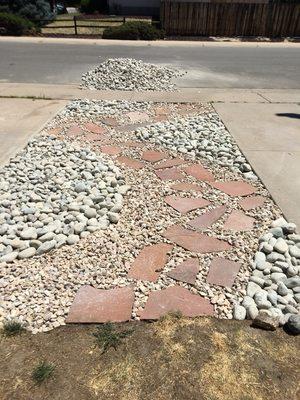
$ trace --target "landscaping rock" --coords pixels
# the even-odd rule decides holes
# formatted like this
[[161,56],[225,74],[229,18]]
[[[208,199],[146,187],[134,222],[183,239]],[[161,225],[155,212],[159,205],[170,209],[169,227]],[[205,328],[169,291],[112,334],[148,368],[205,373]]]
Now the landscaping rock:
[[275,316],[270,313],[269,311],[265,310],[261,310],[253,321],[252,326],[261,328],[266,330],[270,330],[274,331],[279,325],[279,316]]

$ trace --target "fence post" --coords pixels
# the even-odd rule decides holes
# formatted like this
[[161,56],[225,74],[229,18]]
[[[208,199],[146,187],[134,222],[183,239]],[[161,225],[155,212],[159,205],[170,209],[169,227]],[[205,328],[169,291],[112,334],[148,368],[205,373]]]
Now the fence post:
[[123,20],[123,24],[127,23],[126,22],[126,17],[124,15]]
[[73,16],[73,20],[74,24],[75,35],[79,34],[77,32],[77,23],[76,16]]

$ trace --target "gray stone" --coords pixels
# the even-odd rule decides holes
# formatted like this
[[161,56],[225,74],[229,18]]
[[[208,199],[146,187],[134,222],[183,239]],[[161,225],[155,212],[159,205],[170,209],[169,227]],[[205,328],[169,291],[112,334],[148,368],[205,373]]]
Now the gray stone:
[[54,239],[56,235],[55,234],[54,232],[49,232],[39,237],[39,241],[42,242],[44,242],[49,241]]
[[266,260],[266,257],[264,253],[262,252],[258,252],[255,254],[255,258],[254,261],[257,269],[261,270],[264,269]]
[[8,263],[13,261],[17,258],[18,254],[18,252],[11,252],[9,253],[4,255],[0,257],[0,263],[3,262],[4,262]]
[[287,304],[283,310],[283,313],[286,314],[288,313],[293,314],[297,314],[298,312],[297,308],[296,308],[293,306],[289,304],[288,305]]
[[284,281],[283,281],[287,288],[292,289],[295,287],[300,286],[300,277],[298,276],[293,277],[289,278]]
[[285,285],[282,281],[280,282],[278,282],[278,284],[277,293],[282,296],[284,296],[288,294],[289,292],[288,288]]
[[109,221],[113,223],[117,223],[119,220],[119,214],[111,212],[108,212],[107,216],[108,216]]
[[272,315],[269,311],[265,310],[261,310],[253,321],[252,325],[255,327],[258,327],[266,330],[270,330],[274,331],[279,325],[279,316],[275,317],[277,316]]
[[35,228],[31,227],[31,228],[24,229],[24,230],[20,232],[20,237],[25,240],[30,240],[37,239],[38,235],[37,236],[37,232]]
[[268,301],[267,297],[268,293],[265,291],[259,290],[261,291],[256,292],[254,296],[254,300],[259,310],[260,309],[267,309],[271,307],[272,305],[270,301]]
[[20,259],[24,259],[34,256],[36,252],[36,248],[32,247],[30,247],[26,249],[20,252],[19,251],[18,258]]
[[273,272],[275,273],[271,273],[270,277],[272,281],[272,282],[277,283],[280,281],[282,281],[286,279],[286,275],[283,273],[277,272]]
[[247,318],[252,320],[256,318],[258,314],[259,311],[258,310],[257,306],[254,304],[247,307]]
[[246,289],[247,295],[247,296],[251,297],[255,297],[254,296],[256,292],[261,290],[261,287],[255,283],[250,281],[247,286],[247,291]]
[[288,320],[286,324],[286,328],[291,332],[298,335],[300,332],[300,315],[291,315]]
[[283,231],[281,227],[278,227],[270,229],[270,233],[276,238],[279,238],[284,236]]
[[239,320],[244,320],[246,317],[246,310],[243,306],[239,305],[235,305],[233,311],[233,315],[234,319]]
[[43,254],[51,250],[56,247],[56,241],[54,240],[53,240],[46,242],[42,243],[40,247],[37,250],[36,254],[39,255]]
[[289,252],[291,256],[297,258],[295,259],[299,259],[300,257],[300,248],[296,246],[290,246],[289,248]]
[[79,243],[80,237],[77,235],[72,235],[74,234],[70,235],[69,235],[67,239],[67,244],[69,245],[73,245],[77,243],[78,241]]
[[262,288],[263,288],[265,284],[265,280],[256,276],[251,276],[250,279],[250,281],[256,283],[258,285]]
[[282,254],[284,254],[287,250],[288,252],[289,247],[288,245],[283,238],[278,238],[274,246],[274,250]]

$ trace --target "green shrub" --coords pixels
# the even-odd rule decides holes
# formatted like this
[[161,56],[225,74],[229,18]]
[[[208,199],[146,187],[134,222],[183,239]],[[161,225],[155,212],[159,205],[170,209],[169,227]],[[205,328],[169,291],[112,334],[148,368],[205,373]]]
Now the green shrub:
[[7,13],[0,13],[0,35],[5,35],[20,36],[26,34],[31,34],[36,33],[36,28],[34,24],[28,20],[17,15],[15,15]]
[[4,7],[8,7],[10,13],[18,15],[27,19],[37,24],[38,25],[42,25],[46,22],[39,22],[39,20],[53,20],[54,16],[51,11],[50,4],[48,0],[12,0],[14,1],[6,0],[0,0],[0,4]]
[[165,36],[164,30],[158,29],[154,26],[146,22],[136,21],[132,22],[127,22],[124,24],[117,27],[110,27],[105,29],[102,37],[105,39],[111,39],[132,40],[152,40],[163,39]]
[[101,13],[101,12],[105,12],[107,7],[107,2],[104,0],[81,0],[80,9],[81,12],[87,14],[92,14],[96,12]]

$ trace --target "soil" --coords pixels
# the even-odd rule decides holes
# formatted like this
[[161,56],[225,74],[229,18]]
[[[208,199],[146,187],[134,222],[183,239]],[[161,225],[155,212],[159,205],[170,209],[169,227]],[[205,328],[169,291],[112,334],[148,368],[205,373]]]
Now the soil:
[[[289,335],[281,329],[274,332],[253,329],[248,321],[219,320],[214,318],[203,318],[189,319],[172,316],[168,316],[155,323],[135,322],[115,325],[116,329],[121,331],[131,329],[132,333],[124,339],[116,349],[111,348],[104,352],[96,345],[93,333],[96,329],[96,325],[72,325],[61,327],[50,332],[33,335],[27,332],[8,338],[1,335],[0,344],[0,400],[92,400],[96,399],[133,400],[257,400],[269,399],[272,395],[277,400],[295,400],[300,398],[300,344],[299,337]],[[30,379],[34,367],[43,360],[56,364],[53,376],[38,386]]]

